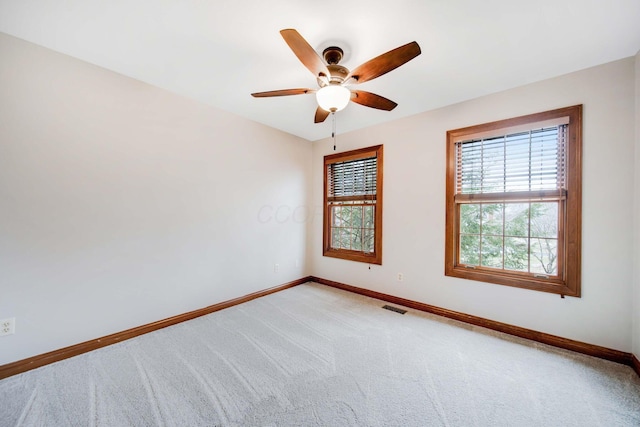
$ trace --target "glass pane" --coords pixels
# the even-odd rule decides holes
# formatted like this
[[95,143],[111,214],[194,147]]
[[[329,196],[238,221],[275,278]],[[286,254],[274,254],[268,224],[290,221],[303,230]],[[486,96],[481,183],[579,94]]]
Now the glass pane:
[[340,227],[345,227],[350,225],[351,217],[351,206],[341,205],[333,207],[333,225]]
[[504,216],[505,218],[505,236],[518,237],[528,237],[529,235],[528,225],[529,221],[529,203],[506,203]]
[[351,249],[359,251],[363,250],[362,249],[362,229],[360,228],[355,228],[351,229]]
[[341,207],[339,206],[334,206],[331,208],[332,216],[332,225],[335,226],[340,226],[341,212]]
[[328,170],[330,183],[330,194],[336,196],[343,196],[369,194],[375,194],[376,188],[376,182],[377,160],[376,156],[364,159],[359,159],[342,162],[337,162],[330,165]]
[[531,273],[538,273],[550,275],[557,275],[557,239],[531,238]]
[[501,268],[503,267],[502,262],[502,236],[482,236],[482,246],[481,251],[482,255],[481,260],[481,265],[486,267]]
[[338,228],[332,228],[331,231],[331,245],[330,243],[331,248],[335,249],[339,249],[340,247],[340,229]]
[[459,146],[459,153],[458,173],[462,181],[462,193],[481,193],[527,191],[558,188],[558,171],[559,160],[558,143],[558,127],[534,130],[501,136],[490,137],[482,140],[468,141],[462,142]]
[[351,224],[352,227],[356,228],[360,228],[362,227],[363,215],[363,206],[354,206],[350,209],[352,209]]
[[341,233],[340,234],[340,245],[341,245],[343,249],[351,249],[351,229],[349,228],[343,228]]
[[507,141],[505,154],[508,160],[507,161],[506,169],[507,191],[529,191],[530,148],[529,144],[530,140],[528,132],[523,132],[506,136]]
[[371,206],[365,206],[364,209],[364,227],[369,228],[374,228],[374,223],[375,219],[374,214],[374,206],[370,205]]
[[503,208],[504,204],[482,204],[482,235],[494,235],[503,236]]
[[531,237],[537,237],[558,238],[558,202],[547,203],[531,203]]
[[352,208],[351,206],[342,206],[341,213],[341,219],[343,226],[350,226],[351,222]]
[[470,141],[462,144],[461,147],[461,164],[460,164],[462,179],[462,192],[466,194],[473,193],[480,193],[482,190],[482,141]]
[[505,192],[505,180],[504,173],[505,169],[504,160],[504,138],[495,138],[497,139],[485,140],[483,144],[482,157],[483,166],[482,170],[483,188],[483,193],[494,192]]
[[480,234],[480,204],[462,204],[460,207],[460,230],[461,234]]
[[558,188],[558,128],[552,128],[536,130],[531,132],[531,172],[531,190],[553,189]]
[[363,252],[372,253],[374,252],[374,229],[370,228],[372,229],[364,229],[364,235],[363,239],[362,248]]
[[480,235],[460,235],[460,257],[459,262],[462,264],[475,265],[479,265],[480,243]]
[[551,275],[557,275],[558,239],[558,216],[559,202],[514,203],[465,204],[460,206],[461,218],[460,250],[459,263],[515,271],[519,271]]
[[528,239],[524,238],[509,237],[505,237],[504,244],[504,268],[506,269],[518,271],[528,271],[528,258],[529,252],[527,243]]
[[349,229],[345,228],[342,228],[340,234],[340,248],[345,249],[349,249],[350,247],[350,236]]

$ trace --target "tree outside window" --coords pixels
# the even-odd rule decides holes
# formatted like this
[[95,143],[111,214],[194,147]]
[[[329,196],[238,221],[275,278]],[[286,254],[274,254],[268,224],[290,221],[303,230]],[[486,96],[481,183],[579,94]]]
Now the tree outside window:
[[375,264],[382,264],[382,162],[383,145],[324,156],[324,192],[323,255],[338,258]]
[[447,132],[447,191],[445,275],[574,296],[580,296],[581,150],[581,105]]

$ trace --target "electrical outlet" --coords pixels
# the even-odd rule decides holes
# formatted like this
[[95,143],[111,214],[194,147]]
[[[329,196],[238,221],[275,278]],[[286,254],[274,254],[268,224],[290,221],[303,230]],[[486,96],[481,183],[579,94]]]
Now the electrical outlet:
[[397,277],[397,281],[402,282],[404,278],[403,275],[403,273],[398,273]]
[[6,319],[0,320],[0,336],[8,335],[16,333],[15,332],[15,318],[8,318],[10,319]]
[[279,264],[274,264],[274,272],[277,273],[279,272]]

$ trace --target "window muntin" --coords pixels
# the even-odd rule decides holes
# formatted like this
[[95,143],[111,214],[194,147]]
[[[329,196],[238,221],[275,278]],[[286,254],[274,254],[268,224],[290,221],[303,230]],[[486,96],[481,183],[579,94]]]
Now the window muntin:
[[472,203],[460,205],[459,264],[467,266],[479,266],[506,271],[530,273],[537,277],[558,277],[560,260],[558,248],[559,202],[546,201],[542,202]]
[[355,202],[335,202],[330,205],[332,222],[331,227],[331,240],[330,247],[333,249],[339,249],[352,250],[369,254],[373,254],[375,247],[375,203],[370,201],[366,201],[361,203]]
[[325,156],[325,187],[324,240],[323,255],[370,263],[381,264],[382,190],[382,145],[333,155]]
[[576,296],[580,294],[581,140],[581,106],[567,108],[448,132],[447,162],[447,225],[445,271],[447,275]]

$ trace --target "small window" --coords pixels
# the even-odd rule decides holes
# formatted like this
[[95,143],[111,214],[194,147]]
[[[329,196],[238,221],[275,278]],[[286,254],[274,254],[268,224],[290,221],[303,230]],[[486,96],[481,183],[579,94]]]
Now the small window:
[[324,160],[324,214],[323,255],[338,258],[375,264],[382,264],[382,161],[383,145],[326,156]]
[[447,195],[445,275],[580,297],[581,229],[581,106],[566,108],[447,132]]

